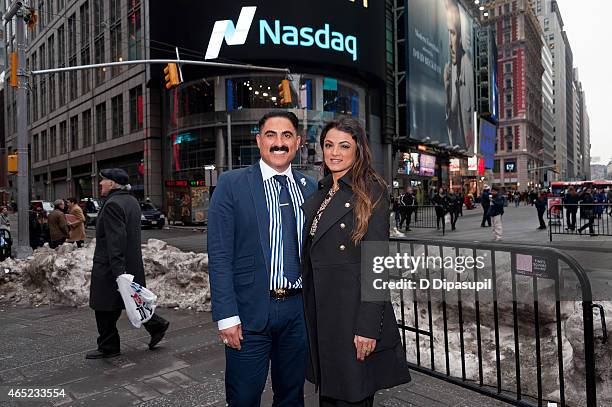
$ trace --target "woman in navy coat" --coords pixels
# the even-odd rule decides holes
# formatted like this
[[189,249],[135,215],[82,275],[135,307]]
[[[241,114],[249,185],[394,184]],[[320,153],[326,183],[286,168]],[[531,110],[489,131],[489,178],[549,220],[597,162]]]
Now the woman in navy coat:
[[377,242],[388,250],[389,230],[389,200],[385,182],[374,170],[365,132],[358,121],[352,118],[342,118],[326,125],[322,132],[320,142],[324,155],[324,170],[327,175],[319,184],[319,191],[311,196],[302,206],[306,217],[304,247],[302,251],[303,288],[309,345],[307,378],[320,389],[320,406],[372,406],[375,392],[380,389],[392,387],[410,381],[410,376],[393,309],[387,292],[377,293],[383,297],[373,300],[361,296],[368,278],[361,275],[362,249],[365,243]]

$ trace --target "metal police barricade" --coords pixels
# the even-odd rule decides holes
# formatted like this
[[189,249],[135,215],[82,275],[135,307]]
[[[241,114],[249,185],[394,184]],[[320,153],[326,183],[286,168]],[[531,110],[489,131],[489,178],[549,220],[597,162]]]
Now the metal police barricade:
[[[438,229],[441,230],[443,235],[445,235],[445,223],[446,215],[450,212],[446,211],[439,221],[436,210],[442,210],[442,206],[438,209],[438,205],[416,205],[410,207],[410,210],[406,212],[406,217],[411,217],[410,222],[410,228]],[[405,221],[399,229],[406,227],[406,221]],[[403,211],[407,209],[399,209]]]
[[554,235],[574,235],[597,236],[612,236],[612,203],[574,204],[563,204],[561,198],[549,198],[548,203],[547,212],[549,236],[551,243]]
[[[546,405],[546,400],[561,406],[579,406],[596,407],[596,377],[595,348],[606,343],[607,337],[603,307],[593,303],[590,281],[582,266],[573,258],[556,249],[512,244],[392,238],[388,257],[395,268],[389,268],[389,286],[406,354],[412,369],[517,406]],[[594,338],[594,309],[598,310],[600,325],[604,335]]]

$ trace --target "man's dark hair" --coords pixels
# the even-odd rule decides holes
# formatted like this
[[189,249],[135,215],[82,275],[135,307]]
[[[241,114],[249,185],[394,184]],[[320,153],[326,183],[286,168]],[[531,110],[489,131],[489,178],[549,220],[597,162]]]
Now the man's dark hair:
[[274,110],[267,113],[260,119],[258,124],[260,131],[264,126],[268,119],[275,118],[284,118],[289,120],[297,131],[299,127],[299,120],[295,114],[289,111],[285,110]]
[[67,199],[67,201],[73,204],[76,204],[78,201],[75,199],[77,198],[71,197]]

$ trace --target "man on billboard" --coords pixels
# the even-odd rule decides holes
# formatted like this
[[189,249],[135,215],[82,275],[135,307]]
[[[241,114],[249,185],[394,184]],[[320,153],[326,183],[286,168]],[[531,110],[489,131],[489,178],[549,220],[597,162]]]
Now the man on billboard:
[[446,65],[444,71],[444,83],[446,98],[446,120],[449,144],[450,146],[458,145],[469,150],[473,145],[473,125],[474,99],[474,76],[473,65],[469,54],[464,47],[464,35],[469,37],[469,33],[462,34],[461,14],[457,0],[445,0],[447,22],[449,37],[450,60]]

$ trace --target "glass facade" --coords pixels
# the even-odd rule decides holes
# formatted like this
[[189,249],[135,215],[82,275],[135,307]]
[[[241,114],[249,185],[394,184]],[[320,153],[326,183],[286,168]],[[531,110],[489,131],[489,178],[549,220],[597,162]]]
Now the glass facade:
[[[166,93],[166,118],[165,156],[169,157],[164,172],[164,180],[210,180],[210,166],[214,165],[216,170],[225,170],[229,168],[227,156],[231,153],[231,165],[233,169],[253,165],[259,158],[259,151],[256,142],[256,136],[259,131],[258,122],[261,116],[272,109],[289,109],[297,115],[300,121],[298,132],[302,137],[302,146],[294,161],[294,165],[304,170],[318,171],[318,167],[322,160],[322,154],[318,143],[319,135],[325,123],[340,115],[351,115],[361,120],[365,125],[365,111],[366,89],[360,85],[322,76],[293,74],[288,78],[281,74],[255,74],[208,78],[184,84]],[[278,90],[283,79],[288,79],[290,84],[290,100]],[[228,118],[231,123],[231,148],[228,148]]]

